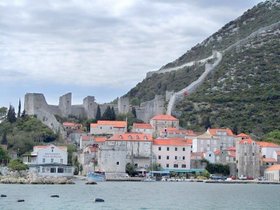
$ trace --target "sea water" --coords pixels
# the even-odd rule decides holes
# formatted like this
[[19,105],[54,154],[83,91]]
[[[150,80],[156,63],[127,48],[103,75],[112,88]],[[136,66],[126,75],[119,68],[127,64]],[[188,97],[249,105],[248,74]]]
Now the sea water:
[[[280,185],[241,184],[215,184],[184,182],[101,182],[96,185],[87,185],[82,181],[78,181],[73,185],[0,185],[0,194],[4,194],[8,197],[0,197],[0,210],[7,210],[85,210],[92,209],[96,210],[100,209],[109,210],[159,210],[212,209],[236,209],[240,210],[257,209],[265,209],[269,210],[276,209],[280,209]],[[101,198],[106,201],[103,203],[95,203],[95,198]],[[59,195],[59,198],[52,198],[51,195]],[[24,202],[18,202],[16,201],[23,198]]]

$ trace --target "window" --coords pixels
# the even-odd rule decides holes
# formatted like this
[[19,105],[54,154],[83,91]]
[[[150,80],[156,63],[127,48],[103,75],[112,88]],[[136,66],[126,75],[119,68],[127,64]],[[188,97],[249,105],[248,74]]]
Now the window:
[[185,156],[182,156],[182,159],[185,160]]
[[210,157],[211,157],[211,154],[207,155]]
[[62,168],[58,168],[58,173],[64,173],[64,169]]
[[60,163],[62,164],[63,163],[63,159],[60,159]]
[[177,151],[177,147],[175,147],[175,151]]
[[116,165],[119,165],[119,162],[116,162]]
[[45,173],[45,169],[46,168],[42,167],[42,173]]
[[167,151],[169,151],[169,147],[167,147]]
[[177,156],[175,156],[175,160],[177,160]]
[[169,164],[166,164],[166,168],[169,168]]
[[174,164],[174,168],[178,168],[178,164]]
[[45,158],[44,159],[43,157],[42,162],[45,163]]
[[138,167],[138,164],[136,163],[133,165],[136,167]]
[[53,157],[51,160],[51,163],[55,162],[54,161]]
[[252,153],[252,157],[253,156],[256,154]]
[[158,159],[161,159],[161,155],[160,156],[159,154]]
[[169,160],[169,156],[167,156],[166,159]]
[[51,168],[50,171],[50,173],[56,173],[56,168]]
[[182,168],[186,168],[186,164],[182,164],[181,166]]
[[185,151],[185,148],[182,148],[183,151]]
[[161,151],[161,147],[158,147],[158,150]]

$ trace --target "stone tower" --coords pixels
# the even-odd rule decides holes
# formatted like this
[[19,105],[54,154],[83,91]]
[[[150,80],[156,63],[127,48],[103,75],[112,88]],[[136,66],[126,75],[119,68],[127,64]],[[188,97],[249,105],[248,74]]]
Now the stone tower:
[[96,117],[96,113],[98,104],[95,101],[95,97],[93,96],[88,96],[83,100],[83,104],[85,111],[85,115],[86,113],[87,118],[92,119],[90,118],[94,118]]
[[64,117],[68,117],[71,113],[72,98],[72,94],[70,93],[68,93],[64,95],[59,98],[59,108],[61,112],[61,115]]

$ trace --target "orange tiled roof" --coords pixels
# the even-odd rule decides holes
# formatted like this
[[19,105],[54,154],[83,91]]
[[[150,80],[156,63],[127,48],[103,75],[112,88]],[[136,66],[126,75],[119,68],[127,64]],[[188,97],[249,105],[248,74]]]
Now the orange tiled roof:
[[158,115],[154,116],[151,120],[156,120],[171,121],[178,121],[178,119],[170,115]]
[[197,135],[193,132],[195,131],[189,130],[181,130],[176,128],[170,127],[167,128],[163,129],[162,128],[161,132],[165,132],[165,131],[169,133],[181,134],[180,133],[187,135]]
[[252,144],[254,141],[250,138],[248,139],[243,139],[239,141],[239,144]]
[[229,147],[225,150],[230,151],[236,151],[236,147]]
[[153,144],[156,145],[174,146],[190,146],[192,141],[193,140],[189,140],[182,138],[173,138],[165,139],[157,138],[159,139],[154,139]]
[[234,151],[229,151],[228,155],[231,157],[236,157],[236,152]]
[[280,147],[280,146],[274,143],[261,141],[257,141],[259,142],[255,142],[261,147]]
[[81,137],[82,141],[88,141],[92,139],[92,136],[84,135],[82,136]]
[[217,134],[217,132],[225,132],[228,134],[226,135],[233,136],[234,135],[231,129],[227,128],[223,129],[225,128],[218,128],[214,129],[210,128],[207,130],[212,136],[216,136]]
[[138,129],[152,129],[152,128],[151,124],[145,123],[133,123],[133,128]]
[[277,162],[276,159],[272,158],[262,158],[262,161],[265,162],[269,163],[273,163]]
[[96,137],[94,138],[96,142],[101,142],[99,143],[104,142],[108,139],[105,137]]
[[99,125],[102,125],[116,127],[120,128],[123,127],[127,127],[127,122],[125,121],[114,121],[101,120],[97,121],[97,123],[91,123],[90,126],[94,128],[95,128]]
[[266,169],[265,171],[275,171],[275,170],[279,171],[280,169],[280,164],[275,164],[277,165],[273,165]]
[[107,140],[114,141],[152,141],[152,136],[151,134],[135,133],[126,133],[122,134],[115,134]]
[[241,133],[236,136],[241,137],[248,137],[250,136],[244,133]]

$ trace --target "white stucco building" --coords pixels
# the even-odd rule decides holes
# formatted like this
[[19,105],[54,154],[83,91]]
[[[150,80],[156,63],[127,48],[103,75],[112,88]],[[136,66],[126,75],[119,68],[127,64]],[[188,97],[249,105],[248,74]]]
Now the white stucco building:
[[153,154],[155,157],[157,163],[161,165],[162,168],[166,170],[179,169],[190,169],[191,153],[191,141],[189,140],[184,139],[180,138],[173,138],[165,139],[159,138],[154,140],[153,145]]
[[280,165],[279,164],[271,166],[265,170],[264,175],[265,179],[269,181],[274,181],[279,182],[280,180]]
[[67,146],[56,146],[51,144],[51,145],[38,146],[34,146],[32,151],[30,155],[24,157],[23,162],[29,166],[30,170],[36,172],[40,175],[45,176],[73,176],[74,170],[75,169],[71,166],[67,166],[68,160]]

